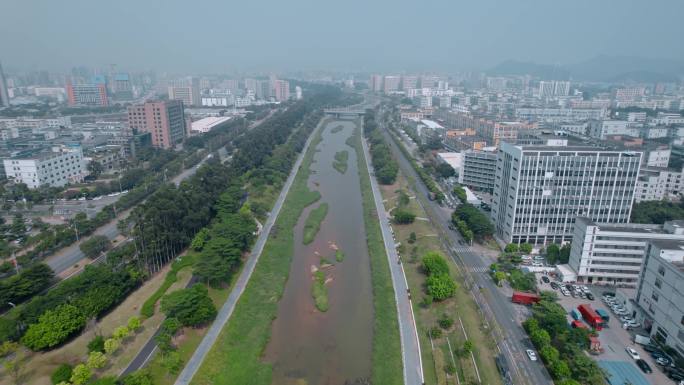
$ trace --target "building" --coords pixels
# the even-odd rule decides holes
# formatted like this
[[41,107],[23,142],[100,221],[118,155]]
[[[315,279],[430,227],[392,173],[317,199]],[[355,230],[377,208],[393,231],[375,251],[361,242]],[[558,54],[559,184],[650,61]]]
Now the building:
[[231,119],[231,117],[208,117],[192,122],[191,128],[191,132],[196,134],[209,132],[213,129],[227,124]]
[[680,169],[679,170],[660,167],[642,167],[639,176],[636,187],[635,198],[635,202],[662,200],[666,199],[671,200],[677,198],[682,190],[683,176],[684,170]]
[[192,77],[192,78],[175,81],[168,88],[168,95],[170,100],[177,100],[182,101],[185,106],[201,106],[201,98],[199,82],[199,78]]
[[299,86],[295,86],[295,100],[301,100],[303,96],[302,92],[302,88]]
[[386,94],[390,94],[395,92],[399,90],[399,87],[401,78],[398,76],[396,76],[389,75],[384,77],[383,86],[383,92]]
[[1,63],[0,66],[0,107],[9,107],[10,105],[7,83],[2,67]]
[[442,108],[451,108],[452,104],[452,98],[449,96],[443,96],[439,98],[439,107]]
[[123,100],[130,100],[134,98],[132,85],[131,83],[129,73],[118,73],[113,75],[111,83],[111,89],[113,94],[116,99]]
[[642,323],[645,329],[650,331],[650,335],[653,340],[671,347],[679,358],[684,357],[684,241],[659,241],[651,241],[643,265],[643,269],[637,292],[636,301],[642,312]]
[[427,108],[432,107],[432,97],[430,96],[421,96],[416,98],[416,104],[418,108]]
[[29,189],[34,189],[45,185],[53,187],[61,187],[71,183],[82,182],[86,174],[84,165],[82,152],[80,146],[70,147],[63,146],[50,151],[28,151],[17,155],[8,159],[3,160],[6,177],[12,180],[16,183],[25,183]]
[[201,95],[201,105],[207,107],[226,107],[234,105],[235,99],[233,95],[229,93],[213,93],[209,95]]
[[491,218],[495,224],[496,236],[504,242],[540,244],[567,242],[572,238],[575,217],[584,216],[599,222],[625,223],[629,221],[642,154],[638,152],[624,151],[610,151],[584,144],[568,145],[569,139],[562,137],[549,137],[544,145],[515,145],[503,141],[497,155],[497,165]]
[[372,92],[380,92],[382,91],[382,87],[383,79],[382,75],[374,74],[370,76],[369,85],[369,87]]
[[131,131],[141,133],[150,132],[153,146],[167,149],[182,141],[186,135],[186,122],[184,113],[183,102],[179,100],[171,100],[167,101],[153,101],[128,107],[128,126]]
[[106,83],[101,81],[82,84],[74,84],[70,81],[66,84],[67,99],[69,106],[84,106],[105,107],[109,105]]
[[530,121],[553,123],[582,122],[589,120],[601,120],[607,116],[608,110],[605,108],[585,109],[575,108],[562,108],[523,107],[515,109],[515,116],[519,119]]
[[591,122],[589,129],[589,136],[599,139],[605,139],[609,136],[623,136],[640,137],[640,132],[639,125],[632,122],[620,120],[604,120]]
[[561,96],[568,96],[570,91],[570,81],[540,81],[539,85],[539,89],[538,93],[540,98],[549,98]]
[[463,162],[463,166],[459,174],[459,183],[467,186],[472,189],[492,193],[494,189],[497,163],[497,153],[495,147],[487,147],[477,151],[468,151],[464,152]]
[[401,89],[404,91],[417,88],[418,82],[418,78],[417,76],[409,75],[404,75],[406,76],[402,76],[402,82]]
[[635,100],[644,96],[645,96],[646,91],[645,87],[629,87],[627,88],[619,88],[615,90],[615,99],[618,101],[628,101]]
[[459,152],[441,152],[437,154],[437,159],[441,162],[445,163],[452,167],[457,173],[462,169],[463,165],[463,153]]
[[257,80],[255,79],[249,78],[245,78],[244,81],[244,86],[245,90],[253,92],[255,95],[257,91]]
[[267,100],[273,96],[273,88],[271,85],[270,81],[266,80],[258,80],[257,83],[257,87],[256,92],[255,94],[257,99]]
[[288,100],[290,96],[289,86],[289,82],[284,80],[275,80],[273,90],[275,100],[279,102],[283,102]]
[[570,267],[577,273],[578,281],[597,284],[616,284],[632,286],[636,286],[642,269],[642,265],[647,249],[648,243],[655,240],[684,241],[684,228],[679,221],[667,222],[663,225],[651,224],[627,224],[597,223],[585,217],[580,217],[575,220],[569,263]]

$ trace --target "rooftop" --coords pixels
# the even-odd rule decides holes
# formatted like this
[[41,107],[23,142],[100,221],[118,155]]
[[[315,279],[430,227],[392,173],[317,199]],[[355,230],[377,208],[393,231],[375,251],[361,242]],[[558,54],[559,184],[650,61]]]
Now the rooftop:
[[634,385],[650,385],[649,381],[648,381],[633,363],[625,361],[606,361],[602,360],[598,361],[598,365],[606,371],[608,375],[606,379],[609,385],[625,385],[629,384]]

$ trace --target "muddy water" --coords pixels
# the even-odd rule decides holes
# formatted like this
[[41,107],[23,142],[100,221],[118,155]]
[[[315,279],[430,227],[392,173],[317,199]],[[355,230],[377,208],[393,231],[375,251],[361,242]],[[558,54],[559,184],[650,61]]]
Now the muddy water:
[[[300,385],[339,384],[352,383],[357,379],[370,377],[373,323],[372,294],[369,259],[362,213],[362,206],[356,152],[344,142],[351,136],[355,125],[352,121],[336,120],[326,125],[311,167],[313,172],[308,181],[310,189],[320,191],[322,198],[303,212],[295,229],[295,253],[283,297],[280,302],[277,317],[272,326],[272,336],[265,353],[265,360],[273,364],[273,384],[281,385],[294,384]],[[325,269],[326,276],[332,279],[326,284],[330,307],[324,314],[316,309],[311,294],[312,276],[311,265],[319,266],[321,256],[334,263],[333,267]],[[325,201],[329,204],[328,214],[322,224],[314,242],[308,245],[302,244],[302,230],[309,211]],[[344,175],[333,169],[334,153],[344,150],[349,151],[348,168]],[[338,246],[345,254],[344,262],[336,262],[332,244]],[[332,129],[339,125],[345,126],[342,131],[331,133]]]

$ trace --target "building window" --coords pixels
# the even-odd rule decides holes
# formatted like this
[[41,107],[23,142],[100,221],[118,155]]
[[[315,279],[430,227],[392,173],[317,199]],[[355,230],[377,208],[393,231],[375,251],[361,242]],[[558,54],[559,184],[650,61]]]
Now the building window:
[[655,290],[652,294],[651,298],[656,302],[658,302],[659,296],[657,292],[656,294]]
[[656,278],[655,281],[655,286],[660,289],[662,288],[662,280],[658,278]]
[[662,276],[666,275],[665,274],[665,268],[663,266],[659,266],[658,269],[658,273]]

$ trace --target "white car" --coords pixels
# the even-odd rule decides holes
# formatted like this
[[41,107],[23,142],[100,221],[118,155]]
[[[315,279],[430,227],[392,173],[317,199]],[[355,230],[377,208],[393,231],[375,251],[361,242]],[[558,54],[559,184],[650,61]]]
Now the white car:
[[640,356],[637,351],[630,347],[627,347],[625,350],[632,359],[636,360],[640,359]]
[[531,361],[537,361],[537,357],[535,352],[533,350],[529,349],[525,351],[526,352],[528,356]]
[[562,289],[561,292],[564,296],[568,296],[570,295],[568,291],[566,289]]
[[531,265],[534,267],[543,267],[543,264],[540,262],[535,262]]

